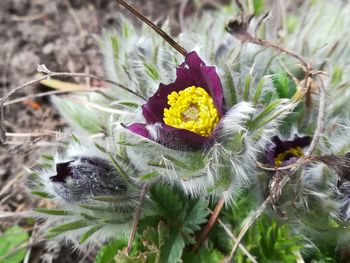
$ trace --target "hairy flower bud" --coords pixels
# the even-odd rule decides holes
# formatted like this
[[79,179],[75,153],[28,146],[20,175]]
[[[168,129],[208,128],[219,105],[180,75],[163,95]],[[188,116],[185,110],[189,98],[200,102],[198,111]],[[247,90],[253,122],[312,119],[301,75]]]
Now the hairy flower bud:
[[52,181],[54,191],[61,197],[67,201],[77,201],[81,202],[88,199],[89,197],[101,195],[114,195],[125,194],[127,187],[121,176],[116,170],[112,163],[104,159],[97,157],[89,157],[81,156],[79,157],[75,157],[70,161],[56,164],[56,175],[50,177],[51,183]]

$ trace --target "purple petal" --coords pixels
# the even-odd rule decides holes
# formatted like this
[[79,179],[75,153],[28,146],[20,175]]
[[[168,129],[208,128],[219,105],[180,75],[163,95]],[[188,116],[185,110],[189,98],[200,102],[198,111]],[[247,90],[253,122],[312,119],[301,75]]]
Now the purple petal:
[[211,139],[197,134],[193,132],[184,129],[180,129],[169,126],[163,123],[159,130],[158,137],[158,143],[170,148],[174,149],[189,150],[197,150],[208,144]]
[[57,163],[56,166],[56,175],[49,178],[53,182],[65,182],[67,177],[69,177],[71,174],[71,168],[70,164],[73,162],[71,161],[63,163]]
[[137,134],[146,138],[149,138],[149,131],[147,129],[145,124],[135,123],[128,126],[125,126],[125,128],[126,128],[132,132]]
[[199,69],[201,66],[205,66],[205,64],[201,58],[198,55],[195,51],[191,51],[193,52],[188,53],[186,57],[185,58],[185,62],[180,66],[186,66],[183,64],[187,64],[189,68],[195,69]]
[[147,103],[142,106],[143,115],[145,118],[147,123],[150,124],[158,122],[164,123],[163,120],[164,109],[169,107],[167,98],[173,91],[178,92],[193,85],[199,87],[201,87],[207,91],[213,99],[220,116],[222,116],[223,100],[223,89],[219,77],[216,72],[215,67],[205,65],[196,52],[190,52],[186,57],[184,62],[176,69],[176,79],[174,82],[167,85],[161,83],[156,93],[149,99]]
[[197,150],[210,143],[214,139],[211,137],[204,137],[190,131],[182,129],[178,129],[164,124],[159,124],[157,132],[157,138],[152,138],[148,129],[147,130],[147,125],[136,123],[129,126],[124,126],[132,132],[147,138],[156,142],[169,148],[180,150]]
[[[271,140],[271,143],[267,145],[267,147],[265,153],[265,157],[267,162],[272,165],[275,165],[275,158],[279,155],[277,154],[283,153],[289,150],[290,149],[298,147],[303,148],[304,148],[310,145],[312,139],[310,136],[306,136],[300,137],[297,135],[295,135],[294,139],[290,140],[281,140],[278,136],[274,136]],[[298,158],[297,157],[293,157],[291,156],[290,158],[282,163],[282,167],[283,166],[294,163]]]
[[207,87],[208,91],[214,102],[214,104],[220,115],[220,117],[223,116],[223,90],[220,79],[216,71],[215,67],[207,66],[201,68],[201,71],[207,84]]

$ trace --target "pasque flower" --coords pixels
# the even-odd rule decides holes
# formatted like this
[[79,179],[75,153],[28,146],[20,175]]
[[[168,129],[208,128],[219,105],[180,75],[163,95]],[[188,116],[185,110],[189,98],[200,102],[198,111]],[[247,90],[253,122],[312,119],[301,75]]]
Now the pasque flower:
[[212,142],[216,128],[223,115],[223,88],[215,67],[206,65],[201,59],[196,52],[191,52],[185,58],[185,62],[180,65],[176,71],[176,80],[172,83],[166,85],[161,83],[157,91],[142,107],[142,112],[147,124],[135,123],[127,127],[131,131],[152,140],[171,148],[180,148],[197,149]]
[[280,166],[285,166],[291,164],[295,162],[300,158],[304,156],[304,148],[310,145],[312,138],[309,136],[298,137],[300,136],[296,135],[295,134],[294,139],[288,140],[282,140],[277,136],[272,137],[270,143],[267,147],[265,154],[266,161],[271,165],[279,167]]
[[112,164],[107,160],[97,157],[88,157],[83,156],[74,158],[68,162],[56,163],[56,175],[50,177],[53,189],[57,195],[67,201],[84,201],[94,196],[103,195],[117,195],[124,194],[127,190],[127,186]]

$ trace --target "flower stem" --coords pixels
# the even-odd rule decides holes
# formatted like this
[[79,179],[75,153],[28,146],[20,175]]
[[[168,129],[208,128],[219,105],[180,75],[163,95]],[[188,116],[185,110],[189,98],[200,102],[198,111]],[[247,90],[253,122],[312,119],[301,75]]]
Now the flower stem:
[[215,207],[215,208],[211,216],[206,225],[200,234],[195,245],[193,246],[192,251],[196,251],[207,237],[212,228],[216,222],[221,211],[223,207],[224,203],[224,197],[222,196],[219,200]]
[[128,243],[126,250],[126,254],[129,255],[130,251],[131,252],[133,241],[135,237],[141,214],[142,209],[146,193],[149,185],[147,184],[149,183],[144,183],[140,193],[139,202],[139,206],[138,206],[134,216],[134,221],[132,227],[131,233],[129,238]]

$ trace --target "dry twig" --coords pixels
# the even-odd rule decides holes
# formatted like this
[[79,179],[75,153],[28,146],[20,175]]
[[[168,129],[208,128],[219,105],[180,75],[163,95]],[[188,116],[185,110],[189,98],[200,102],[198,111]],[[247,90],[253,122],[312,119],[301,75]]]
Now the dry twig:
[[139,19],[149,26],[157,33],[168,43],[181,54],[185,56],[189,53],[181,46],[170,36],[160,28],[147,18],[143,15],[136,9],[125,1],[123,0],[116,0],[117,2],[123,6]]
[[323,84],[323,82],[321,78],[319,78],[320,86],[320,99],[318,112],[317,121],[317,126],[313,137],[310,145],[305,155],[306,158],[310,156],[315,149],[322,133],[324,128],[324,123],[326,104],[326,93],[325,88]]

